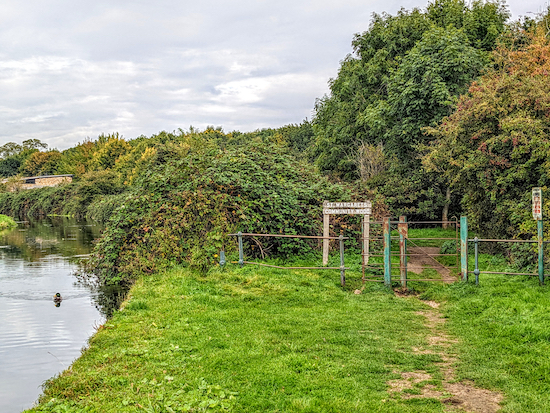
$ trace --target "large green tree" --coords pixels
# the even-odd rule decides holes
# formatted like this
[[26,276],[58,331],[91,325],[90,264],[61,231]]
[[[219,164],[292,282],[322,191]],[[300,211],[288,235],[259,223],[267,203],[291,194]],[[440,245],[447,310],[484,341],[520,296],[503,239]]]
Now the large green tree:
[[426,11],[415,9],[411,11],[401,10],[394,17],[387,14],[374,15],[368,31],[356,35],[353,41],[353,54],[348,55],[342,63],[337,78],[330,80],[330,94],[317,101],[313,123],[316,137],[314,152],[320,170],[346,178],[356,178],[356,167],[351,158],[362,143],[385,143],[386,151],[396,155],[403,161],[415,160],[417,154],[411,148],[422,139],[421,128],[437,122],[452,111],[454,100],[477,74],[483,65],[483,51],[493,49],[497,37],[503,30],[508,14],[503,3],[474,1],[470,6],[459,0],[438,0],[428,6]]
[[437,127],[429,130],[432,137],[436,139],[429,147],[429,151],[424,158],[425,165],[430,169],[444,176],[456,191],[461,194],[463,206],[475,228],[494,236],[506,235],[511,236],[517,233],[519,222],[533,222],[530,216],[530,191],[533,186],[547,186],[550,181],[550,43],[542,31],[537,34],[514,36],[494,53],[495,67],[473,84],[466,95],[462,96],[454,113],[448,117]]

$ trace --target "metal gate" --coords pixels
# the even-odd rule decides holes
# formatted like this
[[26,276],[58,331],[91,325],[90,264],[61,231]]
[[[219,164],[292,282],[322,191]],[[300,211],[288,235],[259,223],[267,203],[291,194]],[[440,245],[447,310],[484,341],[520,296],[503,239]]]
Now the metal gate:
[[[460,271],[459,253],[460,249],[459,222],[457,218],[447,221],[419,221],[407,222],[406,216],[401,216],[398,221],[386,218],[382,221],[371,221],[362,248],[362,277],[364,281],[383,282],[390,287],[392,283],[392,278],[399,277],[402,288],[406,288],[409,281],[446,282],[454,282]],[[442,276],[438,278],[417,278],[409,275],[421,273],[426,269],[433,269]],[[434,236],[421,236],[419,229],[424,229],[424,234],[428,228],[433,230]],[[444,252],[440,251],[442,246],[446,246]]]

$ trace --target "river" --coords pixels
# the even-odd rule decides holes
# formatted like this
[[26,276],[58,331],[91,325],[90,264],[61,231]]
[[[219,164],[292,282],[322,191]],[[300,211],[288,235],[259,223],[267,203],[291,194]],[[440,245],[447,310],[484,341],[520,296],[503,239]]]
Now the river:
[[[93,240],[99,236],[101,229],[98,225],[64,218],[54,218],[22,223],[15,229],[7,233],[0,233],[0,413],[18,413],[32,406],[40,394],[42,384],[68,367],[81,353],[81,349],[86,346],[87,340],[105,320],[120,296],[116,291],[112,296],[79,281],[75,274],[78,268],[78,261],[84,259],[91,250]],[[52,297],[59,292],[63,298],[61,303],[56,304]]]

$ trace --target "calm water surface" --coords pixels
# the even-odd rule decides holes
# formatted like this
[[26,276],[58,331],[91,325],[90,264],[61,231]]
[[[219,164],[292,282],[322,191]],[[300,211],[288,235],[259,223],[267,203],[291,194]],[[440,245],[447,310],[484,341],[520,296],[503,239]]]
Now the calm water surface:
[[[78,282],[74,274],[78,267],[78,261],[91,251],[92,241],[99,236],[100,227],[89,223],[78,223],[72,220],[61,218],[19,224],[18,228],[6,234],[0,233],[0,413],[17,413],[32,406],[39,396],[43,382],[64,370],[79,356],[88,339],[105,319],[105,314],[110,311],[105,305],[107,298],[95,289]],[[58,308],[53,301],[53,295],[58,292],[64,298]]]

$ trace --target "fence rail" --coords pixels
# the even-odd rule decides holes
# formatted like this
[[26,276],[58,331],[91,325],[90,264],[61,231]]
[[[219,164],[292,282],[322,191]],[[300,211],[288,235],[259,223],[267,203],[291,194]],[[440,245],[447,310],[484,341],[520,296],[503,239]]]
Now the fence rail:
[[[341,277],[340,281],[343,288],[345,285],[345,271],[350,269],[345,267],[344,260],[344,240],[350,239],[341,235],[338,237],[310,236],[287,234],[267,234],[245,233],[239,232],[235,234],[228,234],[231,236],[235,236],[238,238],[239,258],[238,264],[242,267],[245,264],[249,264],[282,269],[298,269],[331,270],[340,270]],[[247,236],[254,237],[259,236],[264,237],[287,238],[310,239],[320,239],[339,240],[340,248],[340,267],[288,267],[278,266],[244,260],[243,236]],[[222,263],[222,251],[220,254],[220,265],[224,265]],[[225,254],[223,254],[223,261],[225,264]]]

